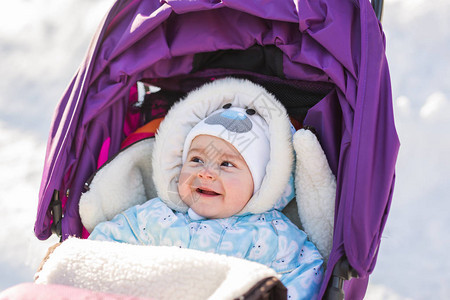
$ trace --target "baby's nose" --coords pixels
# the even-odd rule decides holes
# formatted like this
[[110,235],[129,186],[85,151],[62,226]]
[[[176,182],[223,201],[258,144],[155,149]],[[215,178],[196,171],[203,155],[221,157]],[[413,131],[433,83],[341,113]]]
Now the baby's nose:
[[204,179],[215,180],[217,175],[216,173],[211,167],[205,166],[205,167],[201,169],[198,173],[198,177],[202,179]]

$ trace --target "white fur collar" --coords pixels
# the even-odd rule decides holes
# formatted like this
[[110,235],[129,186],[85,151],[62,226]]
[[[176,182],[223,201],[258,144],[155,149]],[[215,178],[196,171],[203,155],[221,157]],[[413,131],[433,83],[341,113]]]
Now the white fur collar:
[[98,223],[110,220],[119,213],[134,205],[141,204],[148,200],[156,196],[155,190],[152,179],[152,174],[151,155],[154,143],[154,139],[146,139],[140,141],[118,153],[116,157],[98,170],[89,186],[89,190],[81,195],[79,206],[79,210],[82,223],[90,233]]

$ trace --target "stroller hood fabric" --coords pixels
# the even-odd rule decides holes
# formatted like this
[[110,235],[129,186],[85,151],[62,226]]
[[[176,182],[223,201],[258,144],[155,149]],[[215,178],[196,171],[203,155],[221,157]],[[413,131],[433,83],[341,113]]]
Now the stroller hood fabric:
[[[64,239],[71,235],[81,236],[82,229],[78,209],[78,202],[85,182],[96,169],[96,159],[105,140],[110,139],[110,156],[117,152],[124,137],[124,121],[129,111],[128,97],[131,86],[141,79],[170,79],[191,76],[217,77],[232,75],[229,70],[205,70],[194,73],[195,54],[227,49],[244,50],[255,45],[275,47],[281,54],[281,62],[275,70],[283,80],[317,83],[331,87],[324,98],[308,111],[303,124],[315,127],[337,181],[336,202],[333,246],[321,292],[323,296],[335,263],[344,255],[360,277],[346,282],[344,288],[347,296],[353,299],[362,298],[365,292],[369,276],[375,265],[381,237],[390,207],[395,177],[395,166],[399,145],[393,118],[391,89],[383,33],[369,1],[306,0],[290,1],[243,1],[235,0],[213,1],[146,1],[132,0],[116,2],[103,20],[83,61],[56,109],[49,139],[40,191],[35,233],[39,239],[46,239],[51,235],[52,219],[49,207],[55,189],[62,195],[63,213],[61,228]],[[264,81],[267,75],[254,75]]]

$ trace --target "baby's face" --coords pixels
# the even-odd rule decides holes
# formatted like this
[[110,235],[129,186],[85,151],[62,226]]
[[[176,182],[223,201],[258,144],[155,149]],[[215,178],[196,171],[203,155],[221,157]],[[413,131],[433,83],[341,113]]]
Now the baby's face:
[[236,214],[243,209],[253,194],[253,180],[249,169],[245,161],[239,152],[229,143],[217,137],[206,135],[198,135],[192,142],[185,162],[182,167],[178,185],[178,191],[183,202],[193,209],[198,214],[207,218],[225,218]]

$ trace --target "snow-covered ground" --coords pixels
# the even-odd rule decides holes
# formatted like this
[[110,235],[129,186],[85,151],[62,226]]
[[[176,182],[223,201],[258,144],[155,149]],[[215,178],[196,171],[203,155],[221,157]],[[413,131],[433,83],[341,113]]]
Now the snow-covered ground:
[[44,242],[37,240],[33,233],[40,179],[42,172],[48,134],[53,113],[57,103],[79,65],[98,24],[113,1],[109,0],[0,0],[0,163],[0,222],[2,229],[0,233],[0,291],[17,283],[33,280],[33,275],[49,245],[58,241],[55,237]]
[[[446,254],[450,245],[450,235],[446,232],[450,225],[450,166],[450,74],[448,70],[450,66],[450,3],[446,0],[385,0],[383,24],[387,39],[387,53],[390,64],[397,128],[402,145],[398,159],[396,187],[390,215],[384,234],[377,265],[370,281],[366,299],[446,299],[450,293],[450,261]],[[54,108],[82,59],[95,28],[113,0],[0,0],[0,206],[0,223],[3,228],[0,232],[0,290],[21,282],[32,281],[34,272],[46,250],[56,239],[44,242],[38,240],[32,235],[47,136]]]

